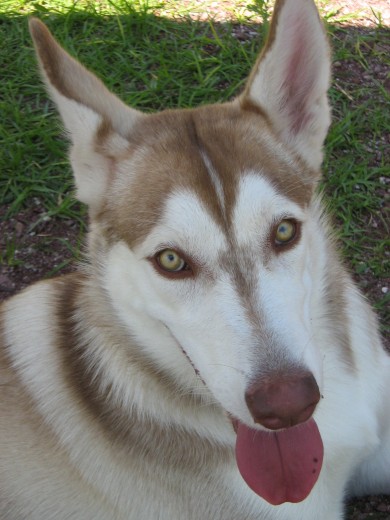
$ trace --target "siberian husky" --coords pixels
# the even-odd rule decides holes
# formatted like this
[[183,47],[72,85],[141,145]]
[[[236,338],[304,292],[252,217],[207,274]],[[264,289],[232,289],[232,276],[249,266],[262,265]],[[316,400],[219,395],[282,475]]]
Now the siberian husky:
[[276,4],[269,37],[242,94],[230,103],[145,115],[126,106],[58,45],[42,22],[34,19],[29,23],[43,75],[72,141],[70,156],[79,199],[88,205],[90,218],[87,260],[77,273],[36,284],[6,302],[1,308],[0,329],[2,343],[1,400],[0,517],[5,520],[335,520],[343,518],[343,504],[346,494],[390,493],[390,358],[381,346],[376,319],[340,262],[316,190],[320,175],[323,143],[330,119],[327,95],[330,72],[330,54],[324,29],[312,0],[281,0]]

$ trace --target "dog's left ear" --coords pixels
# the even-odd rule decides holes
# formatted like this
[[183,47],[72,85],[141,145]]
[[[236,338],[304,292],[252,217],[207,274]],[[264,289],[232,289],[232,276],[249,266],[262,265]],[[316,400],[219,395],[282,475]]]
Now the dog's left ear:
[[313,0],[277,0],[267,43],[252,72],[245,90],[240,99],[242,106],[257,106],[268,118],[277,135],[306,161],[312,167],[318,170],[322,161],[322,147],[330,122],[330,112],[327,96],[330,79],[330,51],[324,28]]

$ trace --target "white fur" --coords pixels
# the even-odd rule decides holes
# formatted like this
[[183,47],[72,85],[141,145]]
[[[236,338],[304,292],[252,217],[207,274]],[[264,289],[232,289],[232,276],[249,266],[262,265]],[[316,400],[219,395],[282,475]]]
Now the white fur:
[[78,199],[88,205],[90,209],[97,210],[100,206],[107,188],[112,161],[108,157],[107,151],[112,156],[118,155],[128,147],[128,141],[115,132],[111,133],[109,139],[105,144],[105,154],[97,149],[95,141],[96,134],[103,120],[101,116],[86,106],[79,103],[62,95],[55,88],[49,87],[50,92],[58,107],[66,129],[73,144],[70,153],[70,158],[76,185]]

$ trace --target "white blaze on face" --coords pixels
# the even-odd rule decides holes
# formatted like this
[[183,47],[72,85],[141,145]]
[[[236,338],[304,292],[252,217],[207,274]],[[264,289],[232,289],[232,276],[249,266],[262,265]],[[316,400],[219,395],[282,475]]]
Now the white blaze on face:
[[[168,197],[161,221],[132,253],[123,243],[113,251],[108,266],[109,282],[107,286],[114,304],[150,356],[174,374],[180,382],[190,383],[189,372],[194,371],[181,351],[185,352],[215,398],[224,408],[244,422],[251,423],[252,419],[245,403],[245,391],[250,380],[258,375],[263,365],[268,368],[274,364],[273,358],[307,366],[321,384],[319,363],[312,339],[310,318],[312,265],[305,236],[306,232],[305,213],[298,205],[279,195],[265,178],[255,174],[247,174],[239,184],[235,207],[232,213],[232,226],[227,232],[222,229],[195,193],[188,191],[179,191]],[[178,249],[197,265],[196,276],[177,280],[165,277],[156,271],[149,258],[165,248]],[[275,254],[269,243],[272,226],[285,217],[292,217],[303,222],[302,236],[298,244],[284,253]],[[220,259],[232,257],[243,276],[250,276],[256,283],[251,285],[251,294],[242,293],[233,272]],[[240,264],[241,254],[246,257],[245,266]],[[258,316],[258,324],[252,322]]]
[[[289,362],[301,363],[312,372],[320,386],[322,381],[319,353],[313,342],[313,335],[311,309],[314,303],[313,296],[319,292],[322,283],[315,256],[324,242],[318,222],[318,215],[313,215],[309,209],[304,209],[275,190],[267,179],[254,173],[249,173],[242,178],[238,188],[238,195],[233,216],[235,238],[238,245],[252,251],[252,257],[257,259],[255,266],[258,282],[255,298],[258,311],[261,317],[265,335],[274,339],[274,347],[281,350],[281,355]],[[284,251],[282,247],[276,255],[270,246],[270,232],[273,226],[286,218],[293,218],[302,224],[300,241],[292,248]]]

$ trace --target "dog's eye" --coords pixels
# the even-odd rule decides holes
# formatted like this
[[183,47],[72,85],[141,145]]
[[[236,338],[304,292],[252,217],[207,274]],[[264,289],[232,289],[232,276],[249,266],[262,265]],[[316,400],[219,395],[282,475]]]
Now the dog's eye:
[[297,225],[295,221],[290,219],[283,219],[278,225],[276,229],[275,236],[275,241],[276,245],[283,245],[288,243],[293,240],[296,235]]
[[171,249],[165,249],[157,254],[155,258],[159,267],[164,270],[171,273],[175,273],[180,272],[186,269],[187,265],[184,259],[175,251]]

